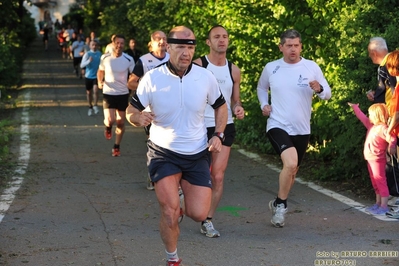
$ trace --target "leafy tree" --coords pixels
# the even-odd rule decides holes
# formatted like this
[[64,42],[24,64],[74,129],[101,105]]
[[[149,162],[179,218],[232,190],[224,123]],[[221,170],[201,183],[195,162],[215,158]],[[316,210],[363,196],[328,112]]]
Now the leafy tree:
[[19,79],[19,74],[26,49],[26,46],[35,38],[36,34],[33,19],[31,19],[27,11],[23,6],[23,1],[17,1],[4,1],[0,3],[0,52],[3,56],[0,60],[0,89],[4,89],[16,85]]
[[75,3],[70,6],[70,10],[69,13],[63,16],[63,21],[64,19],[65,23],[71,25],[72,28],[77,30],[82,29],[84,29],[84,14],[83,10],[80,5],[81,4]]

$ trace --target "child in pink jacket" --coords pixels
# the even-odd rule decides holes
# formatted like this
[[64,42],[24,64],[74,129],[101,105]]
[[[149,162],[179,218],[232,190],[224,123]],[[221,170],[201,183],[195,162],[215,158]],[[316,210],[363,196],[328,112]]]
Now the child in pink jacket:
[[368,110],[369,118],[361,111],[358,104],[348,103],[348,105],[352,107],[356,116],[364,125],[367,129],[366,139],[364,145],[364,149],[363,153],[365,158],[367,161],[367,165],[370,177],[376,196],[376,203],[372,206],[366,208],[366,211],[375,215],[385,215],[385,213],[389,211],[387,204],[389,195],[389,191],[387,185],[385,169],[387,160],[387,151],[391,154],[396,153],[396,137],[388,134],[387,132],[388,126],[387,126],[389,115],[385,104],[381,103],[377,103],[370,106]]

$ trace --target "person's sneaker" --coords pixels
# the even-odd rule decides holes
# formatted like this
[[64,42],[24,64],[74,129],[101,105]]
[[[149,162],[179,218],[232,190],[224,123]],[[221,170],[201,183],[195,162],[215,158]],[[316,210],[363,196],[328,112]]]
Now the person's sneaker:
[[120,149],[118,148],[113,148],[112,151],[112,156],[115,157],[119,157],[120,155]]
[[179,189],[178,193],[179,191],[180,206],[180,215],[178,219],[178,223],[181,223],[184,217],[184,195],[182,190],[180,186]]
[[154,184],[151,180],[149,176],[147,178],[147,190],[151,190],[149,191],[155,190],[155,188]]
[[180,266],[180,264],[182,260],[180,259],[177,261],[169,261],[169,260],[166,262],[166,266]]
[[386,213],[390,211],[388,207],[380,207],[374,210],[372,210],[368,213],[375,215],[386,215]]
[[99,113],[99,107],[95,105],[96,106],[93,106],[94,113],[97,114]]
[[88,116],[92,116],[93,114],[93,110],[94,109],[90,108],[88,110]]
[[108,130],[109,129],[105,128],[104,133],[105,138],[108,140],[110,140],[112,137],[112,129]]
[[388,206],[394,207],[398,207],[399,205],[399,197],[395,197],[391,198],[388,202]]
[[283,227],[285,224],[285,219],[284,215],[286,214],[287,210],[287,208],[284,208],[284,204],[282,203],[281,203],[276,206],[274,206],[274,200],[271,200],[269,203],[269,208],[272,212],[272,216],[271,223],[276,227]]
[[365,208],[365,211],[369,213],[372,211],[374,211],[378,209],[379,207],[379,205],[377,204],[375,204],[371,206]]
[[211,221],[207,220],[201,225],[201,227],[200,232],[208,237],[212,238],[219,237],[220,235],[220,234],[214,227]]
[[395,207],[397,208],[390,208],[392,209],[388,212],[386,212],[386,215],[388,218],[399,219],[399,207]]

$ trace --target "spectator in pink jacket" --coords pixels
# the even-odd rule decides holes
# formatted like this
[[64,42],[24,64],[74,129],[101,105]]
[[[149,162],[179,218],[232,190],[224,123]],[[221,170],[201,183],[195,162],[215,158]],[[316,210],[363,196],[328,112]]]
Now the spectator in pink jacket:
[[386,178],[385,168],[387,160],[387,151],[391,154],[396,154],[396,137],[388,134],[388,111],[385,104],[381,103],[377,103],[370,106],[368,110],[369,116],[368,118],[360,109],[358,104],[348,103],[348,105],[352,107],[356,116],[364,125],[367,129],[366,139],[364,145],[364,156],[367,161],[367,165],[372,185],[376,195],[376,203],[372,206],[366,208],[365,210],[371,214],[376,215],[385,215],[389,210],[388,206],[387,206],[389,194]]

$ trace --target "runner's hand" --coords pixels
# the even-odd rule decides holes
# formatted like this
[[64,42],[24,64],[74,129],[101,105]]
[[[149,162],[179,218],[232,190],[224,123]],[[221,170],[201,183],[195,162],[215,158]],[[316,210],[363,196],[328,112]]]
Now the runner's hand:
[[243,119],[245,115],[244,108],[241,106],[236,106],[233,111],[234,111],[234,115],[235,115],[237,119]]
[[209,143],[208,141],[209,146],[208,150],[211,152],[215,152],[219,153],[221,151],[222,147],[222,143],[219,137],[215,136],[213,136],[209,141]]
[[262,110],[262,115],[265,116],[269,116],[271,112],[272,108],[271,105],[265,105]]
[[144,127],[150,125],[153,120],[154,116],[151,112],[146,112],[144,111],[140,113],[139,119],[138,122],[139,120],[139,125]]

